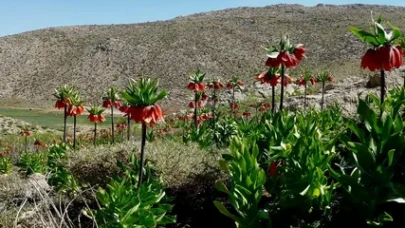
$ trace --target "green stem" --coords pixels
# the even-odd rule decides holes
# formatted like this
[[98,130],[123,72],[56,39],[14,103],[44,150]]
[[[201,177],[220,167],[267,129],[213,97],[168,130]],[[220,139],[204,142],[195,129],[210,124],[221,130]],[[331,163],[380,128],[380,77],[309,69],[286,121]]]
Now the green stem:
[[283,107],[284,91],[284,80],[285,80],[284,76],[285,72],[284,65],[282,65],[281,68],[281,89],[280,104],[280,111],[282,111]]
[[64,125],[63,138],[63,142],[66,143],[67,131],[67,106],[65,103],[64,110]]
[[304,93],[304,111],[306,111],[307,103],[306,94],[307,96],[307,85],[305,80]]
[[325,109],[324,108],[324,100],[325,86],[325,81],[322,81],[322,91],[321,106],[321,110]]
[[141,162],[140,166],[138,182],[138,189],[141,186],[143,177],[144,161],[145,144],[146,140],[146,124],[144,123],[142,123],[142,131],[141,148],[141,155],[140,162]]
[[75,151],[76,147],[76,115],[74,115],[74,119],[73,134],[73,148]]
[[272,105],[271,109],[272,113],[274,113],[275,107],[275,86],[272,86]]
[[385,74],[384,69],[381,69],[380,74],[380,85],[381,83],[380,98],[381,103],[380,112],[380,118],[382,115],[383,111],[382,104],[384,103],[385,93],[386,92],[385,87],[386,86],[385,83]]
[[94,134],[94,146],[96,146],[97,131],[97,123],[95,123]]
[[197,92],[195,92],[194,103],[195,106],[194,111],[194,119],[195,129],[198,129],[198,108],[197,104],[198,100]]
[[25,132],[25,153],[27,153],[28,139],[28,137]]
[[113,105],[111,105],[111,119],[112,133],[112,137],[111,141],[112,139],[111,143],[114,144],[114,116],[113,109]]
[[129,142],[130,138],[131,127],[130,124],[130,113],[128,113],[127,116],[127,139]]

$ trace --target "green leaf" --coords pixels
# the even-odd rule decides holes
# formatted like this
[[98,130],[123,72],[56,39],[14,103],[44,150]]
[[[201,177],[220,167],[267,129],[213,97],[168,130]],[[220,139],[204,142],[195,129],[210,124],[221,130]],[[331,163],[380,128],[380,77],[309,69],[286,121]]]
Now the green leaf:
[[217,190],[223,192],[227,194],[231,194],[230,193],[228,189],[222,181],[216,181],[216,186]]
[[361,29],[360,29],[353,27],[349,27],[349,29],[353,34],[359,38],[364,42],[378,47],[379,43],[376,37],[372,34]]
[[392,165],[395,151],[395,149],[390,149],[392,150],[388,151],[388,166],[390,167]]
[[215,200],[214,203],[215,207],[224,215],[234,220],[234,221],[238,221],[239,219],[238,217],[230,213],[226,208],[221,202]]

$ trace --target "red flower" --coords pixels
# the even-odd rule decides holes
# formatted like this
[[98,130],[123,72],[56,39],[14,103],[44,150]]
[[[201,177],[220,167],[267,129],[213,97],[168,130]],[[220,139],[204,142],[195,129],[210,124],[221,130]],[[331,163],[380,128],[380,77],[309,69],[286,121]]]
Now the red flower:
[[161,120],[164,120],[163,113],[159,105],[151,105],[146,107],[138,106],[131,106],[129,111],[131,115],[131,119],[132,119],[137,123],[142,123],[149,124],[152,126]]
[[301,61],[305,56],[306,49],[301,45],[297,47],[293,50],[294,57],[295,56],[298,61]]
[[189,90],[198,92],[199,91],[204,91],[205,89],[205,85],[202,83],[201,82],[199,83],[190,82],[187,87]]
[[284,85],[285,87],[290,84],[294,82],[293,81],[292,78],[288,75],[284,75]]
[[236,103],[230,103],[230,107],[233,109],[238,109],[239,107],[240,106]]
[[251,113],[249,112],[244,112],[241,114],[245,117],[251,117]]
[[298,62],[297,58],[294,56],[290,55],[290,53],[285,51],[281,51],[277,57],[277,61],[278,61],[283,65],[288,68],[294,67],[297,66]]
[[306,84],[306,82],[303,77],[301,77],[296,80],[296,84],[299,86],[305,86]]
[[115,101],[114,103],[114,107],[117,109],[119,109],[122,105],[120,101]]
[[84,113],[84,106],[82,105],[74,106],[76,105],[70,105],[67,111],[67,115],[69,116],[80,115]]
[[266,71],[256,76],[256,80],[258,80],[262,83],[260,84],[264,84],[266,83],[271,85],[272,86],[277,86],[280,82],[280,75],[276,74],[274,75],[268,74],[270,73]]
[[227,90],[228,89],[232,89],[233,87],[232,83],[228,82],[226,85]]
[[111,106],[113,103],[111,99],[106,99],[108,100],[104,100],[102,105],[104,108],[108,108],[111,107]]
[[23,130],[19,133],[21,137],[22,136],[27,136],[27,137],[31,135],[29,131],[25,130]]
[[120,111],[124,113],[127,113],[129,109],[129,106],[121,106],[117,109]]
[[55,104],[55,108],[62,109],[71,104],[71,102],[70,98],[64,98],[63,100],[61,99],[57,100]]
[[280,64],[280,63],[277,58],[271,58],[269,57],[266,62],[266,66],[274,68],[278,68]]
[[333,77],[332,76],[328,76],[327,81],[329,82],[333,82]]
[[211,87],[212,87],[216,90],[221,89],[225,86],[223,84],[217,81],[215,81]]
[[310,80],[309,80],[312,85],[316,84],[317,81],[315,77],[311,77]]
[[390,45],[385,45],[376,49],[368,49],[362,58],[361,67],[364,69],[368,68],[371,71],[379,70],[383,69],[389,71],[395,68],[400,68],[403,63],[402,57],[403,53],[401,53],[402,48],[394,47]]
[[90,121],[91,122],[96,123],[100,123],[105,121],[105,117],[103,115],[99,115],[89,114],[88,118]]
[[272,176],[272,177],[276,175],[277,167],[279,166],[280,162],[281,161],[276,161],[272,162],[270,166],[268,171],[270,176]]

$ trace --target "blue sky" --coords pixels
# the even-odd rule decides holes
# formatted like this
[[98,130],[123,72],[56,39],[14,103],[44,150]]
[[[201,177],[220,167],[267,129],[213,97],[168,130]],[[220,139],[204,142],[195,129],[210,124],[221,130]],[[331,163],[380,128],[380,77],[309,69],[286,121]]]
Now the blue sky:
[[[58,26],[74,25],[97,24],[111,24],[134,23],[170,19],[177,16],[186,15],[195,13],[236,7],[241,6],[263,6],[281,3],[293,3],[311,6],[321,3],[328,4],[352,4],[356,3],[373,4],[380,4],[381,0],[309,0],[305,1],[295,0],[200,0],[117,0],[27,0],[0,0],[0,36],[3,36],[42,28]],[[391,5],[405,6],[405,0],[387,0],[383,3]]]

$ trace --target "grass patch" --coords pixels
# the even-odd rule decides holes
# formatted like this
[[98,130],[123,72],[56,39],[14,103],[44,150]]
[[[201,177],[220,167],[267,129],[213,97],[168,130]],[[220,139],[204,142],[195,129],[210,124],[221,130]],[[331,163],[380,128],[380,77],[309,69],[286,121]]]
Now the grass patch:
[[[53,112],[39,110],[35,109],[30,109],[8,108],[0,108],[0,115],[7,116],[16,119],[24,121],[34,125],[38,125],[45,128],[50,128],[59,130],[63,130],[63,112],[51,111]],[[82,115],[77,117],[77,125],[79,126],[81,125],[91,126],[95,125],[87,119],[87,115]],[[107,127],[111,125],[111,119],[107,117],[105,123],[98,124],[98,126],[103,127]],[[68,116],[67,123],[69,127],[73,127],[73,118]]]

